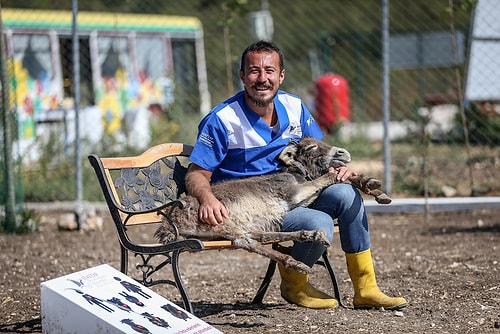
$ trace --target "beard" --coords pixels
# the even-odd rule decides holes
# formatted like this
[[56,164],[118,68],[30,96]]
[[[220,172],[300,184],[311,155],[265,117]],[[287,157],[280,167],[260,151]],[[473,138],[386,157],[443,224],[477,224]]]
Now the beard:
[[245,93],[249,100],[258,107],[265,107],[272,103],[277,94],[277,90],[270,98],[260,98],[253,96],[245,89]]

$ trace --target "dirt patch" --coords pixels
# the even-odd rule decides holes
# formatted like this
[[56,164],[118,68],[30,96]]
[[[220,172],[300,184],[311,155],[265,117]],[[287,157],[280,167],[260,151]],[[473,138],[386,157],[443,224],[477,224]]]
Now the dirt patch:
[[[379,285],[388,294],[405,296],[411,305],[401,312],[373,310],[352,310],[353,294],[337,235],[329,255],[339,277],[344,303],[349,307],[330,310],[309,310],[286,303],[279,295],[279,278],[275,277],[262,305],[252,305],[251,301],[264,274],[268,259],[239,250],[211,251],[182,255],[182,270],[197,315],[225,333],[330,333],[334,332],[389,333],[500,333],[500,283],[499,279],[500,209],[469,212],[433,213],[426,220],[424,214],[369,215],[372,238],[372,248]],[[40,304],[40,282],[105,263],[119,269],[119,253],[113,227],[106,215],[103,230],[90,232],[63,232],[49,219],[41,225],[39,233],[19,236],[0,235],[0,333],[41,333]],[[332,293],[323,268],[315,268],[310,280],[319,288]],[[181,299],[171,287],[164,286],[155,290],[176,303]]]

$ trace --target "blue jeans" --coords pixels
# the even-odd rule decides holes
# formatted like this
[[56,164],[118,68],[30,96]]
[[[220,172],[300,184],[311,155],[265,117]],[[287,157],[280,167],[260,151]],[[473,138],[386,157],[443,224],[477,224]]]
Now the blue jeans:
[[[363,200],[357,189],[353,186],[348,184],[334,184],[324,190],[316,200],[308,207],[298,207],[288,213],[284,218],[282,231],[313,230],[324,230],[329,241],[332,242],[334,231],[334,219],[337,219],[340,231],[340,236],[341,246],[344,252],[349,253],[356,253],[361,252],[370,248],[370,238],[368,224]],[[311,242],[305,242],[303,243],[295,242],[290,255],[297,260],[301,261],[311,267],[321,256],[326,248],[322,245]]]

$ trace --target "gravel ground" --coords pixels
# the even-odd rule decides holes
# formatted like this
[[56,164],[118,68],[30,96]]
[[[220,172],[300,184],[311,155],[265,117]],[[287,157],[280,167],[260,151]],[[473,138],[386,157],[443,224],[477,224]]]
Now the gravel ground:
[[[251,301],[265,272],[268,259],[240,250],[209,251],[182,255],[182,270],[197,316],[225,333],[332,333],[336,332],[359,333],[500,333],[500,281],[499,277],[500,209],[462,212],[432,213],[428,216],[419,213],[405,214],[370,214],[369,218],[372,235],[372,248],[379,285],[386,294],[406,296],[410,306],[402,311],[364,310],[352,310],[353,292],[337,237],[330,251],[330,258],[339,276],[343,299],[347,307],[330,310],[309,310],[286,303],[279,295],[279,278],[275,277],[262,305],[252,305]],[[114,229],[107,214],[103,213],[104,223],[102,229],[94,231],[60,231],[55,223],[58,213],[44,214],[39,233],[15,236],[0,235],[0,333],[38,333],[42,332],[40,314],[40,282],[105,263],[119,269],[119,254]],[[327,292],[332,292],[323,269],[316,266],[311,276],[312,283]],[[176,303],[181,299],[171,287],[163,286],[154,290]]]

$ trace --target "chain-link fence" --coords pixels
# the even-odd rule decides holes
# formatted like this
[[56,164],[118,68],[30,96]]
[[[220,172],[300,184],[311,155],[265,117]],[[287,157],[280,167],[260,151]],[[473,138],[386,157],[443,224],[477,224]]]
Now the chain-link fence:
[[[391,167],[392,191],[402,195],[499,195],[498,183],[500,128],[500,76],[498,62],[500,36],[495,14],[500,12],[495,0],[474,0],[406,1],[291,0],[225,1],[190,0],[180,1],[80,1],[78,19],[80,82],[77,86],[73,81],[75,47],[72,43],[71,3],[57,4],[58,8],[29,5],[22,9],[23,1],[5,1],[1,9],[10,64],[10,81],[19,133],[16,149],[26,162],[38,161],[24,170],[31,179],[63,165],[61,178],[71,178],[73,145],[75,138],[74,89],[79,86],[80,134],[83,146],[103,155],[130,150],[141,151],[149,145],[168,140],[193,142],[198,121],[203,114],[241,88],[238,72],[241,53],[245,46],[258,39],[273,40],[285,53],[286,78],[282,88],[303,98],[329,134],[327,140],[340,142],[351,150],[356,160],[367,163],[357,167],[382,177],[384,168]],[[46,189],[31,189],[27,194],[32,198],[72,199],[72,188],[55,186],[53,195]],[[391,139],[389,162],[383,160],[384,134]],[[384,106],[389,106],[390,121],[384,129]],[[387,15],[388,39],[384,40],[384,8]],[[388,73],[389,85],[384,88],[384,73]]]

